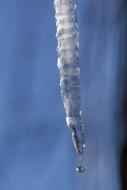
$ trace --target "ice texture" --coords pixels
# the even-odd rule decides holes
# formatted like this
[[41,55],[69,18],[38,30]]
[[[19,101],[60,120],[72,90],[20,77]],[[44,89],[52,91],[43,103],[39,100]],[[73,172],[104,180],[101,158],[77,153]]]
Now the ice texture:
[[78,62],[79,40],[79,35],[77,23],[76,18],[76,9],[77,5],[75,0],[54,0],[55,12],[56,24],[57,30],[56,35],[58,42],[57,53],[58,51],[58,63],[57,61],[58,68],[60,72],[60,83],[61,95],[65,109],[66,113],[66,120],[68,128],[71,130],[72,136],[72,140],[77,153],[82,154],[83,154],[84,148],[84,127],[81,119],[80,98],[80,68]]

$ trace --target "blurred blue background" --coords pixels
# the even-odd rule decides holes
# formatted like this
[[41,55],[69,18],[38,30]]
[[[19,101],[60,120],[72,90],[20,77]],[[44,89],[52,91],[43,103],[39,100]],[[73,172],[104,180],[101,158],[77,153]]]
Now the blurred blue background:
[[57,55],[56,50],[57,42],[55,36],[56,31],[53,4],[53,0],[46,1],[38,0],[0,0],[0,190],[83,190],[117,190],[126,189],[122,184],[122,178],[127,179],[126,174],[125,165],[121,166],[125,156],[122,157],[123,148],[125,143],[126,109],[126,60],[127,27],[126,20],[127,17],[126,12],[127,2],[118,0],[90,0],[78,1],[78,19],[80,35],[80,57],[79,57],[81,69],[81,93],[83,117],[85,121],[86,131],[86,149],[85,160],[87,167],[85,174],[79,175],[75,173],[76,155],[71,140],[71,136],[65,122],[65,114],[59,91],[59,73],[57,67]]

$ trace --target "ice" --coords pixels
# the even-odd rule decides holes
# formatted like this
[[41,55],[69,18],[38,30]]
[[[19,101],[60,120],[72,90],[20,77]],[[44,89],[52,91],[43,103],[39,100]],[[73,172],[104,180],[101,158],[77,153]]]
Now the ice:
[[[57,29],[56,36],[58,41],[58,45],[57,49],[58,53],[58,66],[60,73],[60,83],[61,95],[65,109],[66,113],[66,120],[68,128],[71,130],[72,135],[72,139],[76,152],[81,156],[84,152],[84,140],[85,142],[84,135],[84,128],[81,117],[80,98],[80,69],[78,61],[79,39],[79,35],[77,23],[76,18],[76,1],[74,0],[54,0],[55,11],[56,25]],[[79,170],[84,171],[84,167],[77,167]]]

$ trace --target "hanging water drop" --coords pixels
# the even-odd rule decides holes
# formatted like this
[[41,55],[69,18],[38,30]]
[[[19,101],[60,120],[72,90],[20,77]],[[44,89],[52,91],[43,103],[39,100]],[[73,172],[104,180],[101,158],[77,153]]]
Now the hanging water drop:
[[76,171],[79,173],[83,173],[85,171],[86,167],[83,165],[81,164],[76,167]]

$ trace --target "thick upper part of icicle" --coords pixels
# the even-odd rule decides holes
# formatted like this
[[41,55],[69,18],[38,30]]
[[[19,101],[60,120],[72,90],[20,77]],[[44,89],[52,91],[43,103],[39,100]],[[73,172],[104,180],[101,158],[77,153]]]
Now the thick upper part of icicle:
[[58,66],[60,73],[60,80],[61,94],[63,101],[66,113],[66,118],[67,124],[69,128],[72,132],[72,137],[75,148],[77,152],[82,154],[83,150],[84,139],[84,135],[83,126],[81,121],[80,100],[80,69],[78,63],[78,56],[79,40],[79,36],[77,24],[76,19],[76,4],[75,0],[54,0],[55,9],[56,13],[55,18],[56,16],[56,21],[57,31],[56,36],[58,41],[58,45],[57,49],[58,53]]

